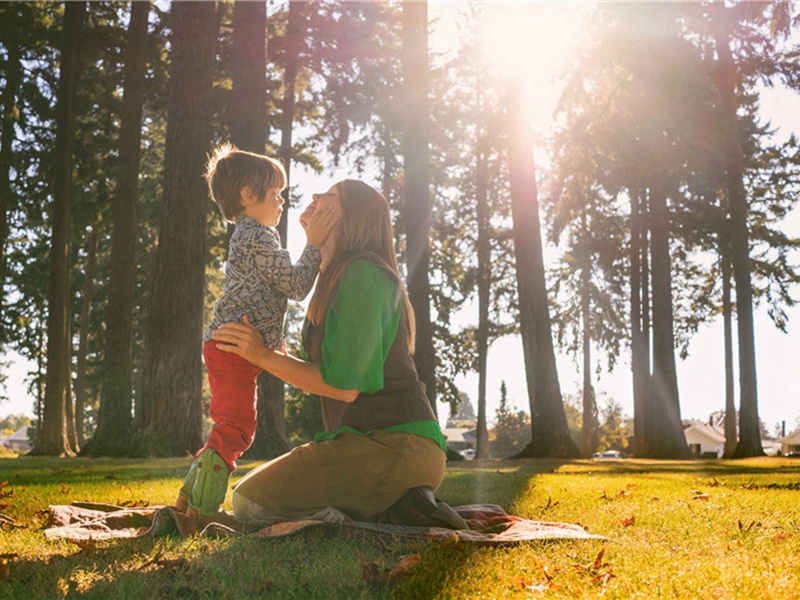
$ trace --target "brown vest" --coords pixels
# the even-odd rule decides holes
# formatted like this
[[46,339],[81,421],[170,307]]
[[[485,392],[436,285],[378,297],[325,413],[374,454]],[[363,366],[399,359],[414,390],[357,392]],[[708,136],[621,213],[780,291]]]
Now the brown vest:
[[[402,311],[396,335],[383,366],[384,386],[381,390],[373,394],[360,394],[352,404],[320,396],[323,422],[326,432],[334,432],[345,425],[362,432],[378,429],[385,429],[393,426],[417,421],[436,420],[425,392],[425,385],[419,380],[413,359],[409,352],[405,309]],[[312,363],[319,365],[322,361],[322,342],[324,338],[324,323],[316,328],[309,321],[305,330],[304,341],[306,349]]]

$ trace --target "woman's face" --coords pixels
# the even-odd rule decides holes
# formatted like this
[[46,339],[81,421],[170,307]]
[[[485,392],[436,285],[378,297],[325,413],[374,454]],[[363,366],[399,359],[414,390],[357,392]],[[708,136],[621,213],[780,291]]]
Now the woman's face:
[[[312,201],[303,212],[300,217],[300,222],[304,229],[307,228],[317,210],[330,208],[338,219],[341,217],[342,210],[340,196],[338,188],[334,186],[324,193],[312,194]],[[320,248],[322,256],[322,263],[319,270],[324,270],[333,253],[336,243],[337,225],[330,233],[323,244]]]
[[337,217],[341,217],[341,202],[338,189],[335,186],[330,188],[327,192],[323,193],[312,194],[312,202],[306,208],[301,215],[299,220],[304,229],[308,226],[315,212],[319,208],[331,207]]

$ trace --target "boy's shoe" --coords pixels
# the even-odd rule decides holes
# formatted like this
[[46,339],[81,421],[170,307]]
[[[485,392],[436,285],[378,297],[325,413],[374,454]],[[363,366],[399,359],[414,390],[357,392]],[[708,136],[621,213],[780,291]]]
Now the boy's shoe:
[[[194,480],[188,498],[188,505],[201,515],[210,517],[215,515],[220,506],[225,500],[230,472],[226,463],[213,448],[206,448],[197,456],[183,485],[186,486],[196,465]],[[180,494],[184,494],[183,487]]]

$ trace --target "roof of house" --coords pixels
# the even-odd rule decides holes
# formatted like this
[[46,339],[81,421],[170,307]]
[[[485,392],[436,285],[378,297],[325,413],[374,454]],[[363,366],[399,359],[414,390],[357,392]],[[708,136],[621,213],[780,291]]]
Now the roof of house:
[[800,443],[800,430],[798,430],[778,440],[781,444],[792,443]]
[[687,419],[683,421],[684,427],[684,433],[690,429],[695,431],[702,436],[706,437],[714,442],[721,443],[725,443],[725,438],[724,434],[711,425],[695,420]]
[[470,429],[466,428],[443,428],[442,432],[447,442],[472,442],[476,441],[476,431],[474,428]]
[[6,438],[9,441],[13,440],[16,441],[23,441],[27,442],[29,439],[28,435],[28,431],[29,427],[28,426],[24,426],[18,430],[11,435]]

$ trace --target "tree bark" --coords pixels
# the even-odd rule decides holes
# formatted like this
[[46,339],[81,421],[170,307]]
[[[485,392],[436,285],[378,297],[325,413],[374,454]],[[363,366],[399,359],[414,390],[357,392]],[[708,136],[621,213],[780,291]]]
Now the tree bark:
[[71,194],[73,164],[72,151],[75,127],[75,107],[76,85],[80,64],[80,46],[86,10],[86,2],[68,2],[65,7],[56,113],[56,138],[53,162],[53,174],[52,241],[50,257],[47,328],[47,363],[42,434],[38,439],[34,454],[60,456],[72,454],[67,435],[66,405],[69,400],[70,348],[69,308],[70,300],[70,263]]
[[172,58],[167,109],[167,128],[165,152],[165,185],[150,302],[148,330],[143,369],[143,446],[152,455],[184,455],[197,449],[202,444],[202,368],[201,361],[206,217],[209,206],[208,193],[202,177],[211,138],[211,97],[216,19],[214,3],[196,2],[173,2],[172,7]]
[[487,370],[489,326],[490,280],[489,273],[490,263],[488,188],[488,170],[485,139],[482,133],[477,145],[476,183],[477,257],[478,319],[477,336],[478,367],[479,384],[478,391],[477,435],[476,458],[481,459],[490,457],[487,423],[486,397],[487,393]]
[[631,298],[631,360],[633,384],[634,416],[634,456],[641,457],[646,455],[646,431],[647,393],[650,379],[649,364],[649,340],[645,337],[644,322],[649,319],[643,299],[650,281],[644,271],[647,255],[646,232],[643,210],[644,199],[640,191],[630,190],[631,204],[630,288]]
[[430,309],[430,282],[428,277],[431,210],[429,190],[430,175],[429,142],[430,117],[429,109],[428,20],[427,1],[402,3],[402,65],[404,96],[404,123],[402,141],[404,164],[404,197],[403,216],[405,227],[408,295],[415,314],[416,328],[416,341],[415,364],[421,380],[426,385],[426,393],[435,414],[437,414],[436,397],[435,355],[433,345]]
[[733,364],[733,344],[732,319],[730,251],[726,238],[720,241],[720,260],[722,283],[723,322],[724,334],[725,389],[725,406],[724,429],[725,435],[724,458],[732,458],[735,452],[738,440],[737,435]]
[[108,299],[101,397],[95,433],[82,453],[92,455],[121,455],[129,453],[132,424],[131,412],[133,399],[133,320],[136,267],[136,246],[138,183],[141,152],[141,129],[143,110],[146,63],[145,54],[150,2],[132,2],[124,77],[124,93],[121,109],[120,143],[117,186],[114,195]]
[[[267,93],[266,68],[267,64],[266,3],[237,0],[234,5],[233,28],[233,56],[234,60],[231,123],[232,141],[240,149],[264,154],[268,137],[268,124],[266,111]],[[285,437],[285,386],[283,381],[266,372],[259,374],[257,389],[257,424],[254,442],[243,456],[249,459],[266,459],[275,457],[288,451],[289,445]],[[290,171],[294,73],[287,68],[284,79],[284,87],[292,89],[289,119],[289,151],[281,154],[288,179]],[[287,240],[286,209],[277,228],[284,248]],[[289,9],[289,37],[294,29],[293,15],[296,11],[296,2],[291,2]],[[283,194],[288,206],[288,185]],[[286,109],[286,91],[284,97],[284,112]],[[286,129],[282,128],[285,137]]]
[[516,270],[520,314],[519,318],[528,391],[531,411],[532,440],[516,457],[580,457],[580,452],[569,434],[557,372],[548,305],[543,259],[538,197],[533,156],[533,143],[523,115],[519,94],[517,90],[509,94],[507,122],[509,172]]
[[[580,450],[583,457],[591,457],[594,450],[597,427],[597,410],[591,374],[591,341],[592,337],[591,314],[591,257],[588,247],[584,247],[583,252],[581,270],[581,310],[583,323],[582,342],[583,366],[582,413],[581,444]],[[585,213],[581,217],[582,234],[585,240],[590,236]]]
[[[730,50],[728,33],[718,33],[716,39],[719,67],[717,80],[720,94],[720,110],[725,129],[725,158],[726,184],[729,202],[731,237],[731,258],[736,295],[740,396],[739,439],[733,458],[741,458],[764,455],[761,439],[758,406],[750,259],[749,253],[748,206],[744,181],[743,153],[738,122],[736,93],[737,81],[736,66]],[[723,5],[720,9],[721,23],[726,21]]]
[[[12,163],[13,144],[15,137],[14,123],[18,120],[17,101],[21,79],[21,56],[19,46],[11,39],[3,42],[7,49],[7,55],[5,69],[6,84],[2,98],[2,124],[0,128],[0,296],[5,300],[4,288],[6,265],[6,254],[5,250],[8,236],[8,213],[12,204],[12,196],[10,174]],[[0,343],[6,343],[6,334],[4,328],[2,315],[0,313]],[[0,312],[5,307],[0,304]]]
[[85,439],[83,434],[84,428],[84,415],[86,403],[86,381],[89,331],[90,327],[91,305],[94,282],[94,274],[99,236],[97,228],[93,228],[88,242],[86,266],[82,297],[76,374],[74,390],[75,394],[75,440],[76,450],[84,447]]
[[661,183],[651,187],[650,206],[652,213],[651,227],[652,237],[653,336],[653,372],[647,428],[647,455],[654,458],[686,458],[689,454],[681,420],[674,349],[671,283],[671,261],[669,251],[670,220],[666,193]]

